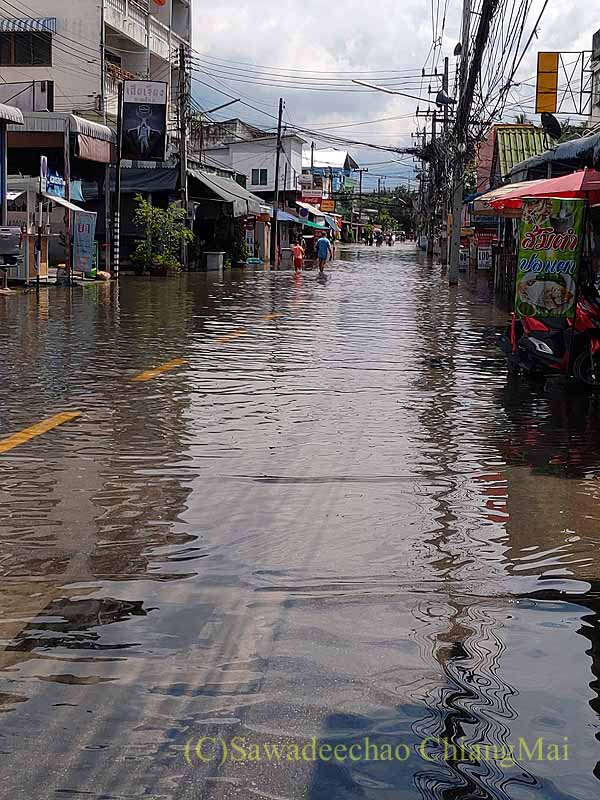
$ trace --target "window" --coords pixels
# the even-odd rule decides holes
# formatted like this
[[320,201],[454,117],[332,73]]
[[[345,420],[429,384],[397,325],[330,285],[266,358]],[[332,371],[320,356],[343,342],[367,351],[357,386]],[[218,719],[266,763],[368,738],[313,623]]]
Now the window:
[[0,36],[0,66],[52,66],[52,38],[50,33],[42,32],[2,32]]
[[266,186],[268,182],[268,169],[252,169],[252,185]]

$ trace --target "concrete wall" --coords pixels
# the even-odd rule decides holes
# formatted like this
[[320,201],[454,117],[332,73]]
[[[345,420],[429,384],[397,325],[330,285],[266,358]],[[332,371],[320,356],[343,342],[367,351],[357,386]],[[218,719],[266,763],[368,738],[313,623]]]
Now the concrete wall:
[[[38,18],[55,17],[57,21],[57,33],[53,37],[53,67],[2,67],[0,71],[6,83],[51,80],[55,81],[55,110],[60,111],[70,111],[74,109],[93,109],[96,95],[100,92],[100,9],[97,0],[77,0],[76,6],[64,0],[28,0],[26,9],[20,14],[15,10],[9,18]],[[9,17],[8,8],[2,17]]]
[[[249,191],[270,192],[275,191],[276,137],[232,144],[227,150],[223,149],[208,151],[207,155],[226,163],[234,170],[247,176],[247,187]],[[291,190],[297,188],[297,179],[302,170],[302,140],[294,136],[283,137],[283,153],[280,162],[280,175],[279,188]],[[252,183],[252,170],[267,169],[267,185],[262,185]],[[286,163],[287,165],[287,182],[284,188],[284,182]]]

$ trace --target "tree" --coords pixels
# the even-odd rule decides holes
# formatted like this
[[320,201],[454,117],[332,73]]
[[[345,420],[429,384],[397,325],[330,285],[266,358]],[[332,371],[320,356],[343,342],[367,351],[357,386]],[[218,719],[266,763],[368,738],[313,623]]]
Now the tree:
[[185,226],[186,211],[172,202],[165,210],[154,205],[138,193],[135,197],[137,205],[133,218],[134,222],[144,230],[145,237],[137,242],[132,260],[144,268],[158,267],[173,271],[181,270],[181,264],[179,260],[182,244],[192,242],[194,238],[192,231]]

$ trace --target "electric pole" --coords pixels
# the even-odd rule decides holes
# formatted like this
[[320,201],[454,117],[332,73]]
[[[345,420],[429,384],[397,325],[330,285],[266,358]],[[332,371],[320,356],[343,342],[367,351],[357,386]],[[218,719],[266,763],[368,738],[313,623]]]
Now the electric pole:
[[469,65],[469,51],[471,7],[470,0],[464,0],[463,15],[463,35],[460,71],[460,91],[455,124],[456,151],[455,155],[452,229],[452,236],[450,252],[449,277],[449,285],[458,285],[459,271],[461,219],[463,206],[464,172],[468,151],[468,128],[476,81],[480,73],[482,58],[489,35],[490,25],[497,8],[499,0],[483,0],[472,57]]
[[279,99],[279,106],[276,153],[275,170],[275,185],[274,208],[274,212],[271,243],[271,263],[277,266],[277,253],[279,234],[278,221],[279,199],[279,183],[280,161],[282,133],[282,125],[284,105],[283,97]]
[[[186,47],[182,43],[179,50],[179,74],[178,89],[179,111],[179,160],[181,205],[185,212],[185,224],[188,225],[188,185],[187,164],[188,160],[187,151],[187,132],[189,101],[188,82],[186,65],[187,61]],[[188,264],[188,254],[186,242],[182,241],[181,256],[182,265],[185,269]]]
[[[113,230],[112,241],[113,245],[112,270],[112,276],[118,279],[120,266],[120,223],[121,201],[121,172],[123,133],[123,113],[124,91],[123,81],[120,81],[118,85],[117,133],[116,154],[115,185],[115,204],[113,216]],[[110,192],[110,181],[107,189]]]

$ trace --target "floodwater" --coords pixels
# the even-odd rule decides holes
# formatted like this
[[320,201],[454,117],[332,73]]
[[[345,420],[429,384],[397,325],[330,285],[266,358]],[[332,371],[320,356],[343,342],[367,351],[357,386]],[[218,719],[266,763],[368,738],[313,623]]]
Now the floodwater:
[[[600,396],[508,382],[491,334],[506,316],[488,304],[485,280],[451,293],[439,269],[418,258],[411,245],[387,249],[347,247],[320,283],[315,273],[252,271],[162,279],[137,279],[0,298],[0,438],[66,410],[82,415],[0,455],[0,777],[6,798],[172,798],[324,800],[431,798],[437,800],[591,800],[600,791]],[[141,372],[179,358],[186,361],[141,383],[131,380]]]

